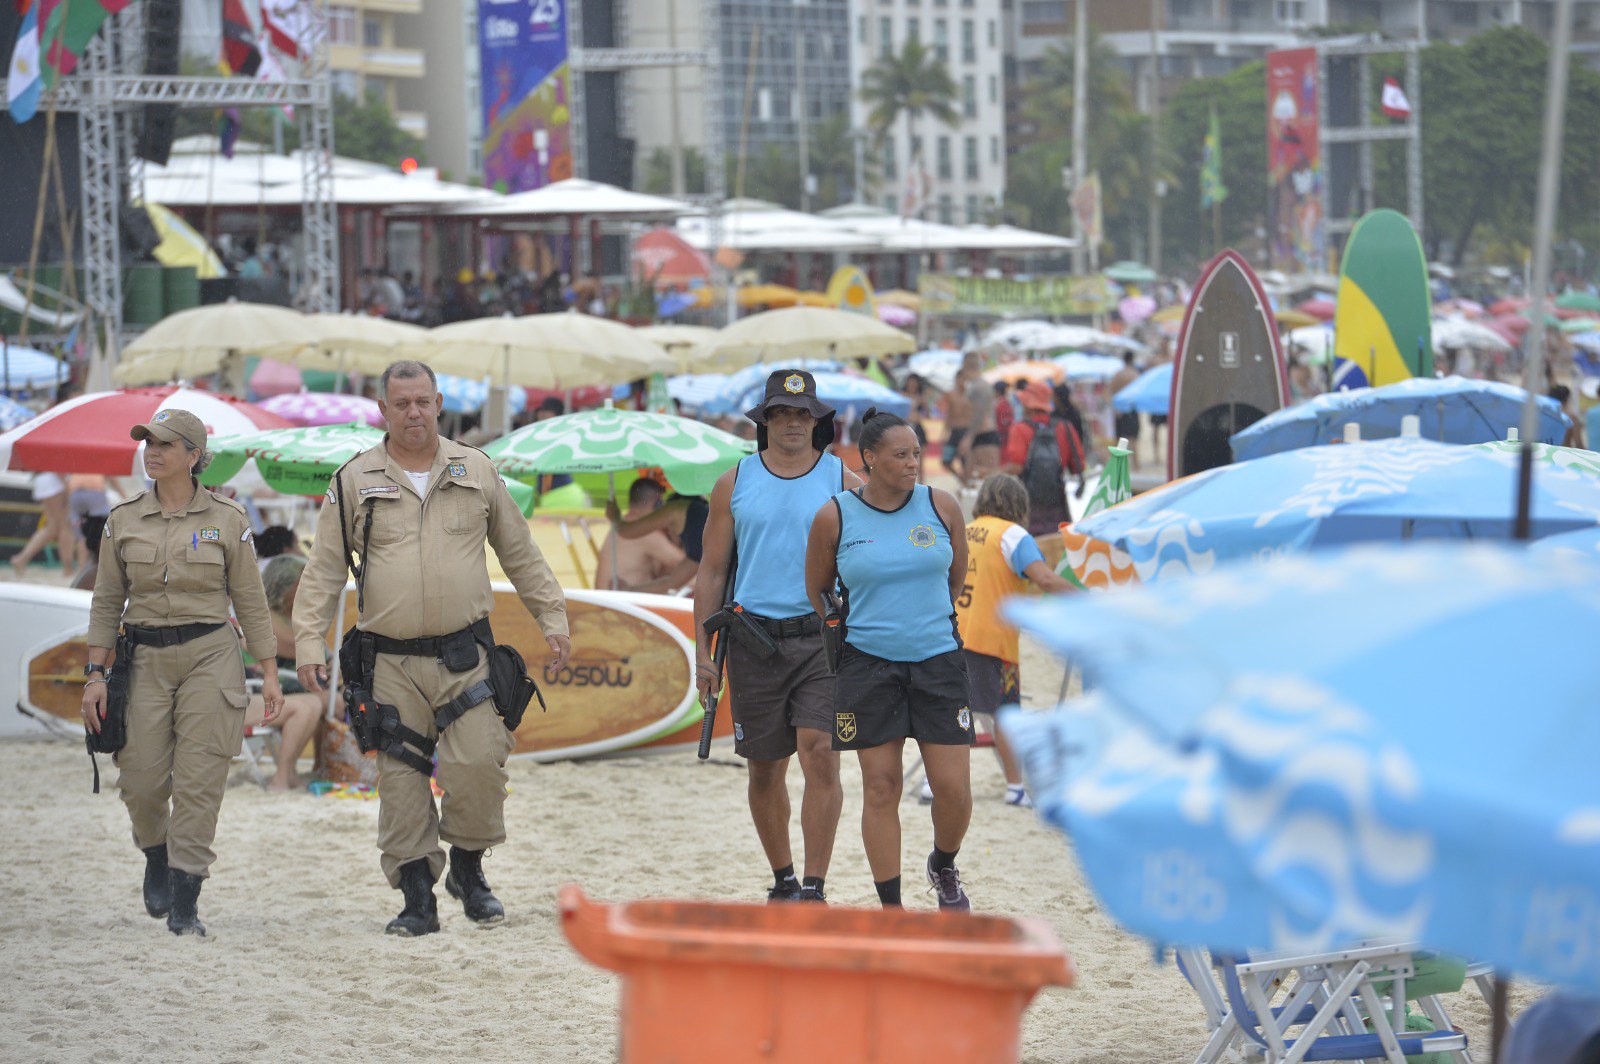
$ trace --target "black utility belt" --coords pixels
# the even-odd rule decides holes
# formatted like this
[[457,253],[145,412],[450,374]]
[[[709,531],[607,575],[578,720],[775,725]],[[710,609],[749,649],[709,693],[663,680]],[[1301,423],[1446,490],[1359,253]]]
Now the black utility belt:
[[478,665],[478,645],[490,648],[494,642],[489,620],[485,617],[456,632],[441,636],[398,639],[371,632],[363,633],[376,653],[398,656],[415,656],[434,657],[454,672],[468,671]]
[[815,613],[786,618],[767,618],[752,614],[746,615],[769,635],[775,638],[791,638],[818,635],[821,631],[821,621]]
[[156,646],[176,646],[208,634],[225,626],[226,622],[198,622],[189,624],[165,627],[143,627],[125,624],[123,630],[125,636],[133,645]]

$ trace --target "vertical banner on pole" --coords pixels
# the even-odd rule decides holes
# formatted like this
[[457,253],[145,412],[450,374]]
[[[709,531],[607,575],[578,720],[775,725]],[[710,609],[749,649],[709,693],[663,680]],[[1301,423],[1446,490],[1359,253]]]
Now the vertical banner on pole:
[[570,73],[568,61],[567,0],[478,0],[483,173],[486,185],[508,192],[526,191],[574,176],[570,132]]
[[1275,268],[1289,272],[1321,270],[1326,263],[1326,240],[1321,197],[1323,177],[1320,143],[1317,52],[1313,47],[1269,52],[1267,58],[1267,119],[1272,262]]

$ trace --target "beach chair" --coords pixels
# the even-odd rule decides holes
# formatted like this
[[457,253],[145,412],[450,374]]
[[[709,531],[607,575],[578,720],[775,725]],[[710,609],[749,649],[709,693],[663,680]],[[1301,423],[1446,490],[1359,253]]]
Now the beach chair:
[[[1181,947],[1176,953],[1177,966],[1201,999],[1210,1035],[1195,1064],[1217,1064],[1224,1061],[1263,1060],[1273,1064],[1334,1060],[1382,1060],[1400,1064],[1410,1055],[1448,1052],[1455,1064],[1472,1064],[1466,1036],[1454,1030],[1439,995],[1460,988],[1464,965],[1418,951],[1410,944],[1366,944],[1352,949],[1314,955],[1213,956],[1209,963],[1202,950]],[[1408,1031],[1407,1001],[1414,1001],[1434,1031]]]
[[[241,750],[234,760],[244,764],[247,773],[255,784],[265,788],[276,770],[277,751],[281,743],[281,734],[276,727],[245,727]],[[261,694],[263,689],[262,679],[250,676],[246,681],[246,690],[249,695]],[[281,684],[296,678],[294,670],[280,668],[279,674]],[[263,771],[263,761],[268,768]]]

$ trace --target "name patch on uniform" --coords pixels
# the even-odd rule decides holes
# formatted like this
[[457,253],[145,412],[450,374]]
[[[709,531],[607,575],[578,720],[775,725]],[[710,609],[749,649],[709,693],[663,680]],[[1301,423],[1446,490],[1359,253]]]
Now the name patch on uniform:
[[397,485],[383,485],[379,486],[364,487],[359,490],[359,495],[363,497],[376,494],[397,494],[400,490]]
[[220,529],[215,527],[202,528],[199,532],[199,537],[201,541],[220,542]]
[[466,475],[466,466],[462,463],[451,463],[448,468],[449,474],[453,477],[462,477]]
[[917,547],[925,548],[932,547],[936,541],[936,535],[930,527],[924,524],[919,524],[910,529],[909,536],[910,542]]

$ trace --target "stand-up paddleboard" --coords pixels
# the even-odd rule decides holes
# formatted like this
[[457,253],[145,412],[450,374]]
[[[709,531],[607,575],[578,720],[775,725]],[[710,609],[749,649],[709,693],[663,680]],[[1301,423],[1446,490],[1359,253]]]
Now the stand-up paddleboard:
[[1237,252],[1227,248],[1207,264],[1192,294],[1179,336],[1171,394],[1168,473],[1171,480],[1232,462],[1230,436],[1288,403],[1288,379],[1273,312],[1261,284],[1250,266]]
[[53,733],[82,735],[80,710],[84,678],[82,671],[88,653],[86,638],[92,593],[87,591],[9,582],[0,584],[0,659],[0,689],[16,691],[15,712],[0,713],[0,738]]
[[[697,748],[704,709],[697,700],[682,723],[674,725],[656,737],[619,752],[623,755],[690,750]],[[696,638],[692,598],[618,592],[619,597],[657,614],[674,625],[692,644]],[[718,704],[718,711],[713,732],[713,745],[729,745],[733,740],[732,694],[726,687]]]
[[1432,376],[1431,297],[1426,259],[1419,238],[1406,216],[1384,207],[1365,214],[1352,230],[1342,257],[1335,320],[1335,355],[1361,368],[1368,385],[1376,387],[1413,377]]

